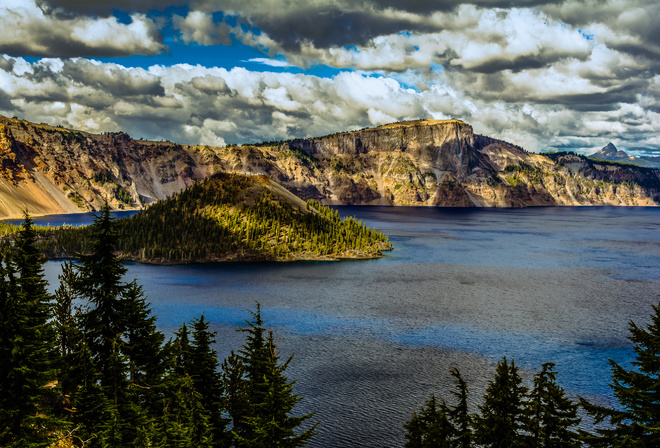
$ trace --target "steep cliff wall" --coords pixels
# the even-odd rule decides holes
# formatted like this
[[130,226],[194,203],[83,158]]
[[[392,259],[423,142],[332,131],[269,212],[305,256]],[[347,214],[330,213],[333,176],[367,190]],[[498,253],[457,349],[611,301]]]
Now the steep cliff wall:
[[424,120],[396,123],[380,127],[282,143],[277,145],[212,147],[179,145],[174,143],[135,140],[123,133],[93,134],[0,117],[0,217],[20,216],[26,208],[33,214],[60,213],[95,210],[107,199],[114,208],[140,208],[158,199],[162,199],[217,171],[267,175],[305,199],[316,199],[327,204],[365,204],[472,207],[518,207],[542,205],[658,205],[660,201],[660,171],[603,161],[596,161],[570,154],[551,156],[528,153],[510,144],[473,133],[472,127],[458,120]]

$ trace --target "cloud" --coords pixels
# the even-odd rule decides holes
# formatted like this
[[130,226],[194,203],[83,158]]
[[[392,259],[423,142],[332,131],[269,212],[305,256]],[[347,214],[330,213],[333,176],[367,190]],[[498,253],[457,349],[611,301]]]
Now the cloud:
[[208,46],[220,44],[227,45],[231,45],[231,40],[228,27],[224,24],[216,25],[211,14],[198,11],[192,11],[185,17],[174,15],[172,19],[173,27],[181,32],[181,39],[185,44],[196,43],[202,45]]
[[275,59],[263,58],[252,58],[247,60],[247,62],[251,62],[265,65],[273,67],[277,67],[282,68],[292,66],[288,62],[280,60]]
[[60,18],[46,14],[30,0],[5,0],[0,6],[0,27],[3,31],[0,35],[0,53],[22,56],[57,57],[93,56],[114,56],[138,54],[157,54],[164,50],[156,25],[143,14],[137,13],[130,15],[131,23],[125,24],[112,17],[102,18],[77,17],[71,18]]
[[[483,96],[481,91],[465,89],[463,73],[444,73],[426,90],[409,89],[393,78],[358,72],[343,72],[331,78],[289,73],[255,72],[240,68],[230,70],[182,64],[169,67],[158,65],[146,70],[90,61],[53,59],[30,63],[20,58],[0,57],[0,113],[39,122],[47,122],[95,132],[124,130],[137,138],[164,139],[183,143],[219,145],[227,143],[256,142],[322,135],[400,120],[423,118],[459,118],[473,125],[476,132],[507,140],[535,151],[560,148],[586,151],[603,146],[610,140],[617,139],[621,147],[646,145],[647,151],[660,151],[656,130],[660,124],[660,115],[628,95],[621,95],[621,101],[599,109],[582,111],[556,101],[512,102]],[[660,86],[655,78],[644,101],[657,103]],[[542,89],[533,85],[534,78],[530,77],[526,85],[521,78],[516,83],[538,96]],[[571,94],[578,95],[581,87],[575,84]],[[594,90],[593,95],[608,95],[607,88],[602,92]],[[476,78],[487,78],[493,75],[475,74]]]

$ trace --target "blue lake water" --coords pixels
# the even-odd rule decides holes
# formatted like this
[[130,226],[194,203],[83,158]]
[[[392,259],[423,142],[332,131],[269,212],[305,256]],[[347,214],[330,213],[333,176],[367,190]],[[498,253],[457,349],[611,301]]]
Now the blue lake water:
[[[298,381],[294,389],[305,397],[299,411],[316,411],[322,425],[313,446],[402,446],[402,425],[432,392],[448,398],[452,383],[447,369],[455,365],[471,386],[473,408],[477,405],[499,358],[514,358],[527,378],[546,361],[556,362],[559,381],[573,397],[580,395],[611,405],[609,358],[626,365],[634,356],[628,337],[628,322],[646,323],[660,292],[660,208],[606,208],[453,209],[370,207],[337,207],[342,215],[353,215],[389,235],[395,249],[380,260],[288,263],[284,264],[248,263],[160,266],[129,263],[128,279],[137,277],[147,293],[160,327],[167,333],[203,312],[218,333],[218,352],[222,358],[242,343],[242,334],[236,332],[258,300],[267,325],[274,329],[284,355],[296,353],[287,373]],[[59,262],[47,262],[46,275],[55,285]],[[71,219],[71,215],[37,221],[54,225]],[[85,215],[75,215],[78,223],[85,223]]]

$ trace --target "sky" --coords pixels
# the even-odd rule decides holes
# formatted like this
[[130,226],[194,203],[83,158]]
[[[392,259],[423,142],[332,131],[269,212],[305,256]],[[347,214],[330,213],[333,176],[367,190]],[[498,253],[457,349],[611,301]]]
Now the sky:
[[660,3],[656,0],[568,0],[551,2],[540,0],[474,0],[470,2],[435,0],[0,0],[0,114],[98,133],[124,131],[137,138],[219,146],[325,135],[403,120],[458,118],[473,126],[474,132],[505,140],[531,151],[574,151],[591,154],[610,142],[634,155],[660,155]]

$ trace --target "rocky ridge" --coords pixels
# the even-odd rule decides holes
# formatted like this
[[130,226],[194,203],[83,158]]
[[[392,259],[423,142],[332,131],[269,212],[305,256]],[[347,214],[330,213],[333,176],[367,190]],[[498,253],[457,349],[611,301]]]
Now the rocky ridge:
[[326,204],[486,207],[518,207],[546,205],[660,205],[660,171],[651,169],[596,160],[573,154],[534,154],[508,143],[473,133],[472,126],[458,120],[416,120],[320,137],[268,144],[218,147],[180,145],[175,143],[135,140],[123,133],[94,134],[15,119],[0,117],[0,155],[2,159],[0,178],[0,217],[20,216],[26,207],[31,214],[62,213],[97,210],[106,198],[114,209],[142,208],[219,171],[267,175],[304,199],[315,199]]
[[618,150],[614,144],[610,142],[610,143],[595,153],[590,155],[589,157],[599,159],[618,162],[635,164],[643,167],[660,168],[660,157],[645,156],[639,157],[630,155],[624,151]]

